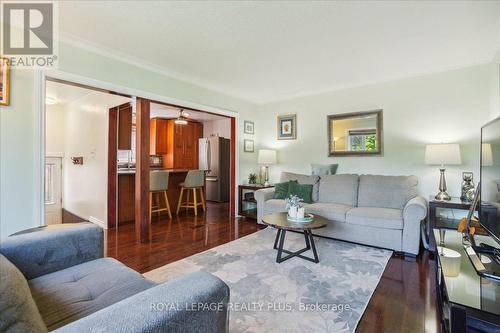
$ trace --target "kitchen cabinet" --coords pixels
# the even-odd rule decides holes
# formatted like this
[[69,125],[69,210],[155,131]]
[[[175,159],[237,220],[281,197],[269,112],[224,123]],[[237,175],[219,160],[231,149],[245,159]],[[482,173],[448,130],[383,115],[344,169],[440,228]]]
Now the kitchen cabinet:
[[182,169],[198,169],[198,140],[203,137],[203,126],[201,123],[190,121],[185,125],[175,124],[174,119],[153,118],[151,121],[150,133],[150,155],[163,155],[163,167],[167,168]]
[[118,150],[132,150],[132,106],[130,103],[126,103],[117,107],[118,109],[118,147],[117,145]]
[[168,153],[168,124],[169,120],[160,118],[152,118],[150,124],[150,155],[162,155]]

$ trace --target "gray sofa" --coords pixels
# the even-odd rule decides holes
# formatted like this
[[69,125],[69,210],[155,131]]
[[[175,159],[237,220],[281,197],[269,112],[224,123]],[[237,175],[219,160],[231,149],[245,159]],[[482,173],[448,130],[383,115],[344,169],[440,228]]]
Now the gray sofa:
[[[7,237],[0,245],[0,332],[117,332],[224,332],[228,330],[228,314],[229,288],[224,282],[211,274],[200,272],[158,285],[112,258],[103,258],[103,230],[91,223],[67,224],[36,228]],[[209,309],[194,310],[197,304],[216,304]]]
[[[280,182],[296,180],[301,184],[313,184],[312,204],[303,204],[307,212],[319,215],[328,219],[331,223],[325,228],[314,230],[313,234],[322,236],[400,251],[413,256],[418,254],[420,242],[420,223],[427,215],[427,201],[422,197],[417,195],[417,187],[418,181],[415,176],[387,176],[344,174],[320,176],[312,176],[282,172]],[[255,196],[257,203],[258,222],[262,222],[262,217],[266,214],[278,212],[285,212],[285,200],[273,199],[275,189],[269,188],[256,191]]]

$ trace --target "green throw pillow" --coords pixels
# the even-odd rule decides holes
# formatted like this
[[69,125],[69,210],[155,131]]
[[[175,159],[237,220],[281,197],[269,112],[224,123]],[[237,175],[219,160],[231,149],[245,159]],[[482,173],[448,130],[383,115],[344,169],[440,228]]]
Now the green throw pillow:
[[275,190],[274,194],[273,199],[284,199],[288,198],[289,188],[290,183],[298,184],[296,183],[299,183],[295,180],[294,180],[292,181],[291,181],[280,183],[275,184]]
[[304,203],[312,203],[312,195],[313,185],[309,184],[290,183],[287,196],[288,197],[291,195],[296,195],[303,200]]

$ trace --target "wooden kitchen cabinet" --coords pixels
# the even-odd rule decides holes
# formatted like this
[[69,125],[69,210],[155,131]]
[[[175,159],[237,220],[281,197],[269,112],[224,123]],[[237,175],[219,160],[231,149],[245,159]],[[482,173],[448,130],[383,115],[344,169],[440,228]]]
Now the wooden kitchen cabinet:
[[173,131],[173,143],[171,147],[171,159],[166,159],[171,163],[169,167],[177,169],[198,169],[198,140],[203,137],[203,127],[201,123],[189,121],[187,125],[177,125],[172,121],[171,127]]
[[150,155],[162,155],[168,153],[168,124],[170,120],[166,119],[158,118],[152,118],[150,124]]
[[190,121],[185,125],[175,124],[174,119],[153,118],[151,121],[150,134],[150,153],[153,155],[163,155],[163,167],[171,169],[198,169],[198,140],[203,137],[203,126],[201,123]]
[[132,150],[132,106],[130,103],[126,103],[117,107],[118,109],[118,143],[117,150]]

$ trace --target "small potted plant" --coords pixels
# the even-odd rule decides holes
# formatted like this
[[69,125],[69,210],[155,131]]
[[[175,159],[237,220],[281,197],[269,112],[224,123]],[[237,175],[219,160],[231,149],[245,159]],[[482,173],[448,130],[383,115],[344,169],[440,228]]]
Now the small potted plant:
[[249,173],[248,180],[249,184],[256,184],[257,182],[257,175],[255,173],[251,173],[250,175]]

